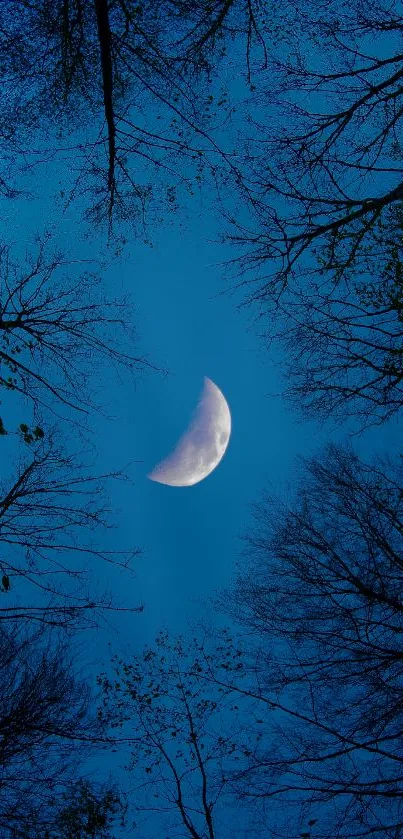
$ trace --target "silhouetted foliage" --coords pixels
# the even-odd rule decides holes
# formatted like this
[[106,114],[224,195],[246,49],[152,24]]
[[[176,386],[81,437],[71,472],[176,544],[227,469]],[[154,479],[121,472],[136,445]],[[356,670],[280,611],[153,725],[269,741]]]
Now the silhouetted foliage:
[[402,402],[402,360],[403,356],[401,263],[403,182],[401,141],[403,57],[401,46],[403,19],[399,2],[376,3],[372,0],[318,3],[307,0],[294,10],[292,4],[281,4],[287,28],[278,34],[278,44],[269,51],[268,72],[255,80],[255,91],[249,107],[248,135],[239,147],[240,188],[247,216],[228,206],[229,238],[240,254],[231,261],[241,273],[240,284],[263,315],[277,313],[279,320],[271,318],[267,336],[282,336],[289,351],[290,394],[297,407],[317,417],[359,415],[367,422],[381,422],[400,409]]
[[[96,475],[88,459],[66,452],[55,443],[50,434],[24,451],[19,463],[16,475],[12,473],[0,481],[0,570],[3,574],[2,587],[7,596],[0,598],[0,620],[13,616],[21,619],[75,627],[97,624],[107,611],[119,608],[110,595],[99,591],[97,581],[99,565],[106,563],[130,575],[132,559],[138,554],[138,550],[118,550],[100,546],[113,524],[113,515],[106,498],[106,485],[108,480],[123,478],[120,474]],[[133,612],[142,610],[142,605],[129,608]]]
[[[305,462],[295,499],[287,503],[266,498],[256,509],[257,529],[247,540],[249,561],[233,591],[223,593],[220,606],[243,628],[243,638],[238,640],[226,631],[212,630],[204,637],[170,642],[166,633],[159,636],[156,646],[127,662],[117,661],[116,675],[101,678],[105,699],[100,718],[133,744],[132,769],[136,791],[143,796],[135,811],[179,818],[187,836],[222,835],[220,800],[236,812],[237,825],[246,814],[258,836],[268,829],[281,838],[297,835],[317,839],[399,836],[401,797],[401,666],[403,542],[403,464],[384,460],[366,464],[350,449],[329,446],[320,457]],[[208,813],[214,820],[209,828]]]
[[114,839],[117,819],[121,828],[125,826],[124,816],[126,811],[126,807],[119,792],[112,787],[105,784],[97,789],[87,781],[81,780],[72,784],[61,797],[62,804],[55,818],[55,827],[46,832],[44,839]]
[[[243,825],[249,836],[255,836],[255,820],[251,812],[241,813],[231,787],[231,777],[257,737],[238,716],[232,700],[231,691],[215,686],[212,680],[203,683],[203,647],[198,640],[181,637],[171,640],[166,632],[160,632],[153,647],[145,647],[143,654],[131,656],[130,662],[114,659],[114,676],[103,674],[99,679],[104,698],[99,713],[101,721],[109,725],[111,734],[132,750],[128,767],[132,777],[130,781],[137,824],[140,831],[145,827],[148,835],[154,835],[155,829],[180,830],[181,834],[196,839],[233,836],[234,824],[241,830]],[[217,655],[226,657],[229,639],[225,635]],[[236,651],[237,662],[240,667],[240,652]],[[249,710],[252,718],[252,702],[248,703]],[[224,805],[231,808],[231,819]],[[158,822],[151,821],[158,814]]]
[[401,409],[403,402],[403,285],[401,256],[402,252],[402,208],[400,204],[386,213],[385,227],[380,221],[377,226],[377,244],[366,254],[361,270],[345,270],[339,279],[307,282],[303,288],[285,294],[279,306],[281,323],[278,334],[286,347],[287,357],[285,364],[290,382],[286,394],[297,409],[317,418],[335,415],[338,420],[351,416],[357,418],[362,425],[383,422]]
[[72,653],[46,630],[27,632],[17,620],[0,623],[1,660],[0,666],[0,832],[4,839],[73,839],[112,836],[107,828],[116,814],[125,812],[116,790],[106,784],[98,786],[79,776],[84,763],[104,739],[101,727],[93,712],[93,700],[89,686],[78,673],[77,665],[73,664]]
[[[233,596],[222,598],[222,605],[244,627],[258,652],[251,667],[249,684],[244,687],[236,676],[222,674],[215,682],[259,698],[275,716],[274,735],[263,741],[264,749],[251,756],[249,768],[240,775],[240,794],[247,800],[284,798],[290,818],[283,821],[283,835],[290,836],[297,823],[291,816],[293,807],[301,808],[304,816],[321,814],[314,833],[315,839],[398,836],[401,830],[402,709],[401,704],[403,607],[401,597],[403,578],[403,467],[386,462],[364,463],[350,450],[330,446],[323,456],[307,462],[295,500],[288,504],[267,499],[257,507],[257,529],[248,540],[249,566],[239,577]],[[282,818],[277,808],[280,834]]]
[[[153,196],[166,207],[175,207],[177,190],[185,187],[188,193],[194,191],[204,165],[213,176],[221,154],[215,142],[207,133],[213,104],[223,109],[225,102],[218,85],[211,85],[212,62],[225,56],[226,42],[241,37],[246,55],[246,75],[250,77],[252,51],[258,49],[260,65],[265,62],[265,43],[260,29],[268,24],[259,3],[254,0],[233,0],[190,3],[186,0],[160,0],[151,4],[129,0],[71,0],[16,2],[13,8],[4,0],[0,5],[2,24],[0,36],[1,71],[4,82],[3,112],[0,127],[4,147],[14,151],[24,149],[24,160],[35,162],[35,147],[29,147],[42,130],[43,141],[37,150],[38,160],[48,160],[58,153],[57,145],[63,153],[73,152],[77,177],[73,192],[92,193],[92,217],[97,220],[108,219],[110,228],[115,215],[126,217],[136,214],[142,226],[146,205]],[[47,135],[57,127],[58,145],[50,143]]]
[[400,49],[403,21],[399,2],[375,3],[371,0],[317,3],[306,1],[295,12],[286,2],[283,7],[284,19],[292,18],[293,28],[279,33],[276,49],[271,51],[269,60],[270,82],[262,75],[255,98],[263,110],[263,120],[258,113],[251,120],[254,131],[250,131],[245,154],[246,171],[250,171],[249,184],[254,184],[253,224],[233,239],[247,246],[246,264],[265,266],[265,277],[252,297],[260,299],[277,297],[288,283],[299,278],[304,270],[313,270],[317,257],[325,254],[324,266],[335,278],[359,264],[361,248],[372,243],[377,223],[394,204],[402,199],[400,128],[403,67],[403,56]]
[[52,253],[50,241],[45,237],[27,257],[25,266],[21,266],[13,260],[9,247],[3,246],[0,250],[0,386],[29,398],[36,406],[43,405],[87,412],[91,404],[89,383],[99,364],[107,360],[112,364],[137,371],[145,365],[145,360],[124,350],[124,338],[134,346],[135,338],[132,326],[133,312],[128,300],[109,300],[103,296],[98,275],[85,269],[79,261],[66,261],[61,254]]

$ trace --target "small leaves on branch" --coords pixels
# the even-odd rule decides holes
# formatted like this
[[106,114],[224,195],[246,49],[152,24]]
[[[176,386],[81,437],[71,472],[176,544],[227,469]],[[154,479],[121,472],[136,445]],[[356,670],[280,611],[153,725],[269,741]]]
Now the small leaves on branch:
[[29,444],[37,442],[43,439],[45,434],[43,429],[38,425],[31,429],[26,423],[20,423],[19,430],[25,443]]

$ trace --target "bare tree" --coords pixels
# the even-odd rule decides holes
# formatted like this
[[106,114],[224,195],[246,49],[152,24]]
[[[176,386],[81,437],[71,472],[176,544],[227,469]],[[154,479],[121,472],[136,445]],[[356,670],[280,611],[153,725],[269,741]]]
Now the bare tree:
[[[181,835],[202,839],[234,835],[234,825],[238,830],[247,829],[250,836],[256,835],[252,813],[241,812],[231,789],[231,774],[249,750],[256,734],[248,728],[244,732],[231,699],[231,691],[203,681],[200,676],[203,670],[201,659],[202,647],[197,639],[183,638],[169,639],[167,632],[160,632],[153,647],[146,647],[142,655],[131,656],[130,662],[115,659],[114,673],[98,677],[103,690],[103,706],[100,711],[100,718],[111,727],[112,735],[118,740],[123,737],[126,744],[132,742],[132,752],[129,767],[132,777],[130,788],[133,793],[137,825],[142,835],[153,836],[164,831],[181,831]],[[225,658],[226,637],[221,652]]]
[[[115,569],[117,579],[120,573],[133,574],[132,561],[139,551],[102,547],[100,543],[107,540],[108,530],[113,529],[113,517],[106,498],[106,485],[108,480],[119,479],[123,475],[96,475],[87,458],[64,452],[48,434],[25,450],[21,457],[16,477],[13,472],[0,482],[0,569],[3,579],[0,609],[0,621],[11,617],[69,627],[76,627],[97,624],[107,612],[119,608],[111,595],[98,590],[97,579],[100,563],[108,563]],[[127,611],[143,611],[140,604]]]
[[322,456],[307,462],[295,500],[288,505],[268,498],[257,507],[257,531],[248,539],[249,569],[240,575],[233,595],[222,597],[222,605],[248,631],[252,665],[243,684],[232,665],[223,669],[219,662],[208,668],[212,681],[258,699],[276,722],[268,741],[266,736],[239,775],[239,792],[244,800],[287,801],[287,810],[276,809],[279,835],[294,835],[300,813],[315,839],[337,837],[398,837],[402,830],[402,722],[401,701],[402,667],[403,478],[402,465],[379,461],[367,466],[350,450],[331,446]]
[[[265,45],[261,30],[266,22],[258,1],[236,0],[190,3],[186,0],[172,2],[142,3],[132,0],[70,0],[17,2],[12,10],[4,0],[0,5],[2,24],[0,35],[1,69],[6,84],[1,132],[4,147],[22,151],[25,161],[35,159],[31,142],[40,127],[46,134],[55,125],[60,133],[60,152],[65,155],[68,150],[74,153],[78,188],[84,193],[88,192],[90,179],[93,191],[92,218],[107,219],[110,227],[114,215],[128,216],[135,212],[142,221],[146,204],[159,184],[165,194],[164,207],[175,206],[177,189],[194,190],[204,161],[212,174],[222,156],[215,142],[206,131],[214,99],[222,110],[225,101],[211,83],[212,60],[224,56],[226,43],[233,38],[244,39],[247,62],[247,75],[251,74],[251,56],[255,46],[259,50],[260,62],[265,61]],[[41,160],[56,151],[38,143],[37,152]],[[72,128],[85,127],[88,135],[78,132],[72,140]],[[204,84],[196,84],[201,75]]]
[[64,260],[61,254],[52,253],[50,241],[46,237],[27,257],[26,265],[20,266],[13,258],[9,247],[3,246],[0,252],[0,386],[29,398],[35,406],[60,407],[66,410],[73,409],[86,413],[91,404],[89,382],[99,363],[106,359],[114,365],[122,365],[133,371],[141,369],[146,362],[125,349],[125,342],[135,344],[132,307],[127,299],[116,300],[104,298],[99,278],[95,273],[84,269],[83,263]]
[[261,273],[251,280],[250,297],[268,304],[276,302],[288,285],[301,284],[304,274],[315,275],[324,268],[335,281],[360,263],[361,249],[372,245],[377,222],[386,218],[387,210],[402,200],[400,127],[402,115],[403,56],[401,50],[402,15],[399,2],[375,3],[369,0],[340,5],[332,0],[319,5],[306,0],[293,15],[292,5],[284,4],[284,16],[293,19],[293,33],[288,26],[284,34],[278,33],[278,45],[269,55],[270,87],[264,79],[258,86],[244,158],[244,176],[253,194],[249,224],[233,218],[233,242],[243,248],[242,262],[245,268],[259,269]]
[[331,281],[318,279],[305,283],[302,288],[285,293],[279,305],[278,334],[287,351],[286,367],[289,381],[286,393],[296,408],[316,418],[334,416],[341,420],[353,415],[363,424],[377,423],[387,420],[401,409],[403,402],[403,308],[402,241],[402,206],[398,205],[385,214],[385,226],[379,223],[378,230],[374,232],[375,247],[362,257],[362,271],[344,271],[340,280]]
[[[107,786],[89,782],[79,774],[88,758],[95,753],[97,743],[103,740],[102,730],[94,712],[93,700],[88,682],[84,682],[73,662],[72,652],[47,630],[28,632],[16,620],[0,623],[1,658],[0,667],[0,831],[4,839],[36,839],[50,837],[108,836],[103,830],[71,833],[66,828],[73,823],[73,805],[75,800],[77,820],[80,812],[82,817],[90,815],[89,803],[92,798],[95,813],[101,818],[104,807],[106,826],[114,812],[119,813],[119,797],[110,790],[108,799]],[[79,801],[76,789],[88,793]]]

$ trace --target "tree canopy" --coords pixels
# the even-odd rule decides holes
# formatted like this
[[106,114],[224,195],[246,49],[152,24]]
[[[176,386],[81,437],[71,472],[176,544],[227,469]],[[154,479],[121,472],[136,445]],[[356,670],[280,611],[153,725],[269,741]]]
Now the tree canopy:
[[4,839],[83,839],[89,837],[103,839],[112,836],[108,829],[117,816],[124,816],[124,805],[111,784],[98,785],[78,777],[82,765],[96,744],[102,743],[103,732],[95,713],[93,698],[88,684],[73,661],[71,650],[47,628],[29,630],[17,621],[0,622],[0,636],[2,653],[0,665],[0,830]]
[[[89,461],[65,452],[48,434],[44,439],[29,446],[18,467],[17,473],[0,482],[0,537],[2,548],[0,567],[7,581],[0,605],[0,621],[11,617],[66,626],[92,625],[101,620],[102,613],[118,606],[111,594],[100,590],[97,581],[100,563],[107,563],[129,575],[134,573],[133,560],[139,553],[137,549],[123,550],[101,545],[113,523],[106,495],[106,485],[110,479],[119,479],[119,475],[96,475]],[[131,611],[142,611],[142,604],[129,607]]]
[[[107,220],[111,233],[113,217],[136,218],[141,229],[149,202],[154,203],[158,213],[176,205],[178,191],[184,190],[188,195],[195,191],[203,169],[214,178],[218,162],[231,169],[230,157],[220,148],[210,130],[226,103],[226,91],[211,82],[212,65],[224,57],[228,43],[241,37],[246,55],[245,72],[250,78],[252,55],[258,49],[261,61],[267,58],[262,28],[268,25],[259,2],[236,0],[190,3],[186,0],[160,0],[152,4],[128,0],[58,0],[54,3],[18,0],[12,10],[5,0],[0,4],[2,23],[0,35],[1,74],[5,81],[0,132],[6,155],[20,152],[33,163],[59,154],[73,151],[75,162],[74,192],[90,195],[89,212],[93,221]],[[60,143],[39,143],[37,139],[55,131]],[[3,174],[3,191],[8,195],[12,190]]]

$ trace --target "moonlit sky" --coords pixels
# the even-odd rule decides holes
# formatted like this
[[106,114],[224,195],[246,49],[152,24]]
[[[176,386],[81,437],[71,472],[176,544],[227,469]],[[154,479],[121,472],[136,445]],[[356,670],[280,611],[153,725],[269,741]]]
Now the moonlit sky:
[[[231,583],[241,551],[240,537],[251,523],[251,506],[266,488],[275,491],[293,490],[296,457],[315,454],[325,442],[352,435],[352,441],[361,455],[369,458],[375,450],[396,446],[400,431],[394,421],[386,430],[373,428],[356,438],[354,423],[341,429],[301,421],[282,400],[282,357],[276,345],[267,350],[259,335],[264,328],[255,310],[240,306],[242,293],[232,294],[224,262],[234,255],[220,243],[221,225],[208,202],[195,201],[187,206],[187,221],[183,225],[173,217],[165,228],[150,229],[151,247],[141,236],[130,239],[120,259],[111,258],[103,279],[111,294],[130,293],[136,308],[135,325],[139,339],[133,353],[146,354],[156,369],[145,369],[134,383],[105,368],[104,379],[105,414],[91,418],[91,438],[97,450],[97,472],[125,468],[133,483],[113,486],[112,501],[117,528],[113,536],[114,548],[140,547],[143,553],[135,560],[137,569],[134,579],[124,578],[106,566],[99,567],[98,584],[110,588],[116,600],[126,606],[144,604],[143,613],[109,618],[113,634],[100,633],[85,654],[98,671],[109,655],[108,641],[117,651],[139,650],[164,627],[174,634],[187,631],[188,624],[202,617],[215,624],[221,621],[208,600],[215,592]],[[229,446],[221,463],[207,479],[190,488],[173,488],[148,480],[146,475],[174,447],[187,427],[201,393],[205,376],[210,377],[225,394],[231,412],[232,430]],[[32,198],[7,206],[6,237],[17,243],[22,253],[35,235],[54,225],[55,238],[66,250],[87,259],[104,250],[105,234],[95,230],[84,239],[77,206],[71,206],[62,218],[54,221],[53,196],[63,178],[63,162],[48,167],[46,179],[31,177]]]
[[[296,457],[313,455],[327,440],[349,437],[361,455],[370,457],[373,451],[395,446],[400,436],[395,420],[385,429],[372,428],[357,437],[354,422],[341,428],[301,420],[283,400],[282,358],[278,346],[265,347],[260,335],[265,329],[255,310],[241,305],[242,293],[232,293],[225,262],[233,255],[228,247],[218,244],[222,228],[211,207],[196,200],[187,207],[187,223],[172,218],[165,228],[151,229],[152,246],[135,236],[128,243],[120,260],[112,256],[103,277],[110,295],[129,293],[135,305],[135,322],[138,338],[134,353],[145,354],[156,369],[145,369],[134,382],[105,368],[102,395],[104,414],[91,417],[91,439],[97,450],[96,466],[99,473],[124,467],[134,484],[118,484],[111,488],[117,528],[113,538],[114,547],[142,547],[134,580],[122,580],[108,567],[100,566],[98,584],[108,586],[123,606],[144,603],[144,613],[112,620],[118,645],[141,647],[152,640],[163,625],[174,633],[185,631],[189,621],[208,616],[212,622],[221,620],[209,604],[210,595],[231,582],[240,553],[240,538],[251,520],[251,505],[265,489],[292,492]],[[201,393],[205,376],[211,378],[223,392],[231,410],[232,430],[229,446],[220,465],[204,480],[189,488],[170,487],[149,480],[146,475],[176,444],[189,423]],[[24,252],[37,234],[51,228],[56,241],[75,257],[94,258],[104,252],[105,235],[94,229],[84,237],[77,221],[80,208],[72,207],[60,218],[55,216],[52,198],[64,176],[61,162],[47,170],[47,180],[31,178],[32,199],[8,206],[5,236]],[[107,649],[107,638],[97,640],[96,650]]]

